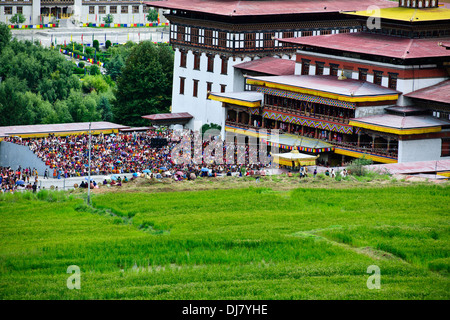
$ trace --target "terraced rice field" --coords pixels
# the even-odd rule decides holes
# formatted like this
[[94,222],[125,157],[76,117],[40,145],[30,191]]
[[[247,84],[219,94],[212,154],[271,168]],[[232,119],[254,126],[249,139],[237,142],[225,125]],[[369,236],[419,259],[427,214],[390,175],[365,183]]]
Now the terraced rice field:
[[[242,188],[176,192],[107,192],[93,196],[93,208],[86,206],[78,195],[42,192],[36,196],[31,194],[0,197],[0,299],[395,299],[450,299],[450,218],[450,188],[446,185],[418,185],[357,188],[302,188],[278,191],[267,188]],[[81,271],[81,289],[72,291],[67,288],[67,267],[77,265]],[[369,290],[366,285],[370,275],[367,270],[370,265],[379,266],[381,275],[380,289]]]

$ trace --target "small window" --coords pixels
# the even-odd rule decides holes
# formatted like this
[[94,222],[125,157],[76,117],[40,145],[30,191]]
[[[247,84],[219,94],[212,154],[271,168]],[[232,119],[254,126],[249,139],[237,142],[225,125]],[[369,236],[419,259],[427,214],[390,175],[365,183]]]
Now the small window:
[[247,49],[251,49],[255,48],[255,44],[256,34],[254,33],[246,33],[245,36],[245,48]]
[[218,35],[219,47],[224,48],[226,48],[227,44],[227,36],[226,32],[219,32]]
[[367,69],[359,69],[359,78],[357,78],[361,81],[367,81]]
[[338,74],[338,69],[339,65],[335,64],[330,64],[330,75],[333,76],[337,76]]
[[374,79],[373,83],[377,85],[380,85],[381,87],[382,81],[382,72],[380,71],[374,71]]
[[193,43],[197,43],[195,44],[199,43],[199,29],[197,28],[192,27],[191,30],[191,42]]
[[182,51],[180,51],[180,67],[186,68],[187,55],[186,52]]
[[314,74],[319,75],[323,75],[324,71],[324,63],[322,62],[316,62],[316,73]]
[[208,55],[208,59],[207,70],[209,72],[214,72],[214,56]]
[[193,97],[198,97],[198,84],[199,80],[193,80]]
[[94,14],[95,12],[95,7],[93,6],[89,6],[89,14]]
[[17,14],[23,14],[23,7],[18,7],[16,8],[17,10]]
[[226,91],[226,85],[221,84],[220,87],[221,85],[221,93],[227,92]]
[[121,6],[121,13],[128,13],[128,6]]
[[200,54],[198,53],[194,53],[194,70],[200,70]]
[[306,60],[302,59],[302,66],[301,75],[309,75],[310,65],[310,60]]
[[205,32],[205,44],[209,46],[212,46],[213,40],[213,31],[208,29],[206,29]]
[[228,71],[228,61],[227,57],[221,57],[221,74],[226,75],[227,75]]
[[187,78],[181,77],[180,78],[180,92],[178,92],[182,95],[184,95],[185,87],[185,79]]
[[132,6],[132,13],[139,13],[139,6]]
[[207,89],[206,98],[209,100],[208,96],[209,94],[212,90],[212,82],[207,82]]
[[397,90],[397,80],[398,76],[399,75],[390,73],[389,76],[389,81],[388,86],[390,89]]
[[106,12],[106,6],[99,6],[99,14],[105,14]]
[[110,6],[110,13],[113,14],[117,14],[117,6]]

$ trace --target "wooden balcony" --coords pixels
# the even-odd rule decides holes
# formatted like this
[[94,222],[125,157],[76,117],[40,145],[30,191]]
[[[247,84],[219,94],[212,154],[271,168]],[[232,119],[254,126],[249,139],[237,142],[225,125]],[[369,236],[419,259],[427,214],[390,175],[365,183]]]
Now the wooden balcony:
[[388,150],[385,148],[372,148],[370,144],[362,145],[358,146],[356,142],[344,142],[330,141],[326,141],[331,144],[332,144],[337,147],[340,147],[348,149],[359,152],[365,153],[376,156],[380,156],[393,158],[397,159],[398,157],[398,150],[396,149],[392,149]]
[[349,124],[349,119],[347,118],[336,117],[328,115],[320,114],[316,113],[316,114],[305,112],[295,109],[284,107],[269,105],[265,105],[265,109],[271,110],[276,112],[276,111],[290,114],[298,116],[308,117],[313,119],[322,120],[323,120],[336,123],[345,124]]

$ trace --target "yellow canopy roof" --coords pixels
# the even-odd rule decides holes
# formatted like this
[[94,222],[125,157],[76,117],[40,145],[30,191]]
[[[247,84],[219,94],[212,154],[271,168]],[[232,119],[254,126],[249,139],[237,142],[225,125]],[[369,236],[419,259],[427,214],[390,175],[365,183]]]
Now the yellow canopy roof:
[[[384,8],[380,9],[380,18],[386,19],[415,22],[430,21],[446,20],[450,20],[450,9],[442,8],[424,8],[420,9],[400,7],[395,7],[391,8]],[[357,11],[353,12],[344,12],[347,14],[369,17],[374,15],[373,11]]]
[[309,166],[310,165],[315,165],[316,163],[316,159],[320,156],[314,156],[306,154],[301,153],[297,150],[292,150],[291,152],[287,153],[276,154],[272,154],[275,163],[279,163],[281,165],[292,166],[290,167],[305,165]]

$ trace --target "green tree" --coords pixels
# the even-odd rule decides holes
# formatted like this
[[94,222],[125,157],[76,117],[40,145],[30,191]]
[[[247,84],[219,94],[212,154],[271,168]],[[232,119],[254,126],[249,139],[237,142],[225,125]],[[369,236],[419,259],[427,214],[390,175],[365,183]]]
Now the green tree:
[[99,75],[101,74],[100,69],[97,65],[93,64],[95,65],[91,65],[89,69],[89,74],[92,75]]
[[98,52],[99,50],[99,41],[98,40],[94,40],[93,43],[93,48],[97,49]]
[[51,123],[68,123],[73,122],[73,119],[69,111],[69,108],[66,102],[67,101],[63,101],[57,100],[54,105],[54,109],[56,113],[56,119]]
[[24,95],[27,89],[27,85],[25,80],[22,80],[17,77],[10,77],[0,83],[0,126],[8,126],[26,124],[22,122],[22,118],[26,115],[26,111],[24,107],[26,103]]
[[115,81],[117,80],[118,76],[120,76],[122,72],[122,68],[123,68],[125,64],[121,54],[116,54],[106,63],[105,64],[106,74],[110,76]]
[[93,75],[89,75],[84,77],[82,84],[82,88],[85,94],[86,93],[90,93],[95,90],[98,93],[102,93],[107,91],[109,87],[107,83],[104,79],[102,75],[98,75],[92,76]]
[[107,14],[103,19],[103,20],[106,24],[110,24],[113,23],[114,19],[114,16],[111,14]]
[[74,122],[78,122],[99,121],[101,118],[100,114],[97,110],[97,103],[94,95],[84,95],[79,91],[72,90],[67,100],[68,109],[71,116]]
[[152,22],[157,21],[158,15],[158,11],[155,9],[150,9],[148,12],[147,16],[147,20],[150,22]]
[[110,40],[107,40],[105,43],[106,50],[107,48],[108,50],[110,46],[111,47],[112,44]]
[[[169,107],[171,102],[172,84],[172,79],[171,74],[167,74],[167,70],[173,69],[173,52],[169,46],[160,46],[148,41],[144,41],[133,48],[117,81],[116,99],[113,103],[113,112],[115,117],[115,121],[121,123],[129,125],[142,125],[147,124],[145,120],[141,118],[142,115],[169,112]],[[167,53],[160,53],[160,50],[167,50]]]
[[98,105],[98,110],[101,112],[102,118],[103,121],[112,122],[114,117],[113,116],[111,105],[108,98],[105,96],[101,96]]
[[11,17],[9,21],[13,24],[21,24],[25,22],[26,20],[25,16],[24,15],[20,13],[17,13]]
[[7,25],[4,23],[0,23],[0,54],[1,54],[3,49],[8,45],[11,39],[11,32]]
[[52,106],[50,102],[43,100],[41,95],[33,93],[28,91],[24,95],[25,106],[23,106],[24,114],[21,120],[24,124],[34,124],[51,123],[56,117],[56,113]]
[[14,39],[0,54],[0,77],[7,79],[11,77],[16,77],[21,80],[26,80],[27,90],[37,94],[40,93],[44,99],[52,103],[58,99],[63,100],[67,99],[71,89],[79,90],[81,87],[79,80],[73,73],[73,63],[69,62],[61,55],[55,51],[35,45],[28,41],[20,42]]

